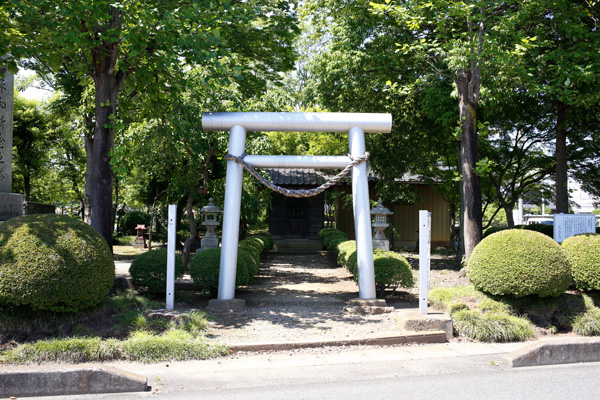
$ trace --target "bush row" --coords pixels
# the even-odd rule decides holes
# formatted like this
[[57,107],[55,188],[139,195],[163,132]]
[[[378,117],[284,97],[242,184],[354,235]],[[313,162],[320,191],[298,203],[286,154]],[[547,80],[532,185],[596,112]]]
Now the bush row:
[[515,225],[514,228],[510,228],[506,226],[492,226],[484,230],[483,235],[483,239],[490,235],[494,233],[506,230],[512,229],[519,229],[533,231],[541,233],[553,238],[554,230],[553,225],[536,223],[528,225]]
[[[392,290],[392,294],[399,287],[403,287],[408,288],[414,286],[412,271],[410,265],[405,258],[393,252],[378,249],[374,249],[374,264],[376,292],[380,298],[384,296],[386,290]],[[358,282],[358,266],[356,250],[356,242],[353,240],[349,240],[346,234],[336,229],[330,228],[325,228],[319,232],[319,236],[323,244],[332,254],[336,256],[338,265],[346,267],[353,275],[354,280]]]
[[560,245],[542,233],[521,229],[499,230],[485,238],[476,246],[469,260],[468,277],[477,289],[493,295],[506,295],[516,297],[535,295],[542,297],[555,297],[565,292],[573,281],[579,290],[600,290],[600,234],[587,234],[570,237]]
[[[260,264],[260,259],[262,252],[273,249],[273,239],[271,235],[267,233],[261,233],[248,236],[247,238],[239,242],[238,249],[236,271],[236,286],[243,286],[252,283],[254,276],[258,273]],[[204,251],[195,256],[190,265],[190,275],[196,285],[200,290],[208,292],[215,297],[218,293],[221,248]]]

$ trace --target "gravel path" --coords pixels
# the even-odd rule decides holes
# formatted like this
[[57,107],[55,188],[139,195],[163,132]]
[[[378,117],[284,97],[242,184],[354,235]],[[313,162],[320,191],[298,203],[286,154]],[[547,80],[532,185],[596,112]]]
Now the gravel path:
[[216,317],[209,337],[226,344],[263,343],[277,343],[293,341],[328,340],[371,337],[376,334],[396,333],[400,331],[393,313],[374,315],[358,315],[346,313],[343,309],[349,299],[358,298],[358,288],[351,275],[345,268],[337,266],[332,257],[325,252],[314,253],[272,253],[267,255],[261,264],[261,269],[253,284],[246,288],[238,288],[235,296],[246,300],[247,311],[240,314],[221,314]]

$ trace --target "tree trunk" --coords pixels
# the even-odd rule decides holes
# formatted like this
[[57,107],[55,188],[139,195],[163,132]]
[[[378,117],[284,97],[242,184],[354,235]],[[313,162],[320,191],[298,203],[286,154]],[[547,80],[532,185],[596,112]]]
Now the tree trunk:
[[[464,231],[463,227],[464,225],[463,221],[464,203],[464,193],[462,182],[459,185],[459,200],[458,221],[459,229],[457,238],[458,242],[456,250],[455,265],[462,266],[465,252],[464,243]],[[461,149],[460,140],[458,143],[458,161],[457,170],[460,176],[462,176],[462,165],[460,159]]]
[[568,200],[569,202],[568,183],[567,149],[566,139],[567,135],[565,123],[566,122],[567,106],[560,101],[557,106],[556,135],[555,155],[556,161],[556,213],[568,213],[569,209]]
[[113,172],[114,186],[114,201],[112,209],[112,223],[113,229],[114,229],[116,222],[116,217],[118,205],[119,197],[119,181]]
[[31,186],[31,179],[30,175],[28,171],[24,171],[23,177],[24,181],[24,200],[25,202],[29,202],[30,200]]
[[182,260],[185,268],[187,268],[190,258],[190,252],[192,243],[197,239],[198,235],[197,228],[193,212],[193,207],[195,200],[195,189],[191,189],[188,195],[186,206],[186,210],[190,227],[190,234],[185,241],[183,250],[182,255]]
[[115,106],[119,87],[113,64],[113,56],[97,55],[96,59],[95,92],[95,127],[93,145],[93,162],[94,166],[92,174],[92,215],[91,224],[105,239],[112,250],[112,235],[113,229],[112,208],[113,174],[110,162],[110,152],[114,146],[114,138],[113,121],[116,110]]
[[465,250],[465,256],[467,263],[474,248],[482,240],[482,199],[480,179],[475,170],[478,159],[478,152],[476,122],[476,110],[477,104],[472,98],[473,84],[471,80],[471,72],[464,70],[459,70],[457,76],[457,85],[459,100],[460,121],[462,130],[460,158],[461,162],[464,208],[462,222]]
[[507,220],[507,224],[509,228],[514,228],[515,224],[514,223],[513,213],[514,207],[514,203],[510,205],[508,205],[508,204],[503,207],[506,215]]
[[[92,208],[91,203],[93,195],[92,179],[92,175],[94,168],[93,145],[93,132],[86,133],[84,138],[86,155],[85,185],[84,194],[84,222],[91,225],[92,213]],[[92,121],[91,115],[87,114],[84,119],[86,127],[91,125]]]

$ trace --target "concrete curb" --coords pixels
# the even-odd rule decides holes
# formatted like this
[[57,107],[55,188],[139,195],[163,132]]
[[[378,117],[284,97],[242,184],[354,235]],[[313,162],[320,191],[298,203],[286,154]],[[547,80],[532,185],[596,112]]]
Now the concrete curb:
[[350,339],[323,341],[291,342],[283,343],[265,343],[243,344],[234,344],[230,345],[233,352],[248,352],[271,351],[283,351],[296,349],[326,347],[333,347],[359,345],[366,345],[381,346],[401,344],[416,343],[424,344],[429,343],[446,343],[446,333],[443,331],[424,331],[422,332],[409,332],[398,335],[379,336],[357,339]]
[[525,346],[504,356],[502,361],[503,365],[510,367],[521,367],[571,363],[594,362],[600,361],[600,338],[559,338],[539,341]]
[[104,365],[87,365],[83,367],[67,367],[57,368],[57,366],[9,367],[0,371],[0,398],[44,396],[109,393],[126,392],[139,392],[148,390],[146,377]]

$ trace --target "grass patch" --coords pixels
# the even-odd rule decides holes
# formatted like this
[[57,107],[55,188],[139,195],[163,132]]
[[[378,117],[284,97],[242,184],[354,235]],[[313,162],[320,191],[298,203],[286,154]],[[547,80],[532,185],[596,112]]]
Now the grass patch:
[[208,344],[205,338],[196,336],[188,332],[178,329],[171,330],[162,335],[158,335],[146,332],[134,332],[129,339],[123,342],[123,348],[127,358],[133,360],[144,362],[154,362],[172,360],[194,360],[210,358],[226,354],[228,351],[224,346],[216,346]]
[[580,335],[587,336],[596,336],[600,335],[600,309],[594,308],[584,314],[575,317],[572,325],[574,332]]
[[129,292],[105,299],[104,303],[95,309],[72,314],[34,312],[23,308],[6,310],[0,310],[0,332],[5,351],[0,351],[0,363],[9,364],[23,364],[52,362],[65,363],[98,362],[114,360],[137,360],[145,362],[154,362],[166,360],[178,360],[201,359],[218,356],[227,353],[226,347],[212,345],[206,341],[205,334],[209,326],[209,315],[199,311],[192,311],[172,319],[160,316],[149,318],[147,312],[153,308],[164,307],[164,303],[155,302]]
[[484,314],[476,310],[467,310],[463,309],[452,314],[454,324],[460,333],[473,339],[485,342],[502,342],[523,341],[534,337],[534,329],[531,323],[527,319],[510,315],[503,313],[488,313]]
[[533,325],[544,329],[550,334],[572,331],[581,335],[591,336],[600,335],[600,308],[598,308],[598,293],[594,292],[582,293],[566,293],[554,298],[541,298],[537,296],[528,296],[520,298],[514,298],[506,296],[493,296],[478,291],[472,286],[437,288],[430,291],[429,298],[433,305],[448,312],[453,317],[454,325],[460,334],[478,340],[496,342],[525,340],[533,336]]
[[121,359],[122,355],[118,340],[114,339],[104,340],[97,338],[79,338],[57,339],[49,339],[21,345],[0,355],[0,362],[8,364],[29,364],[33,363],[37,364],[47,362],[70,363],[97,362]]

